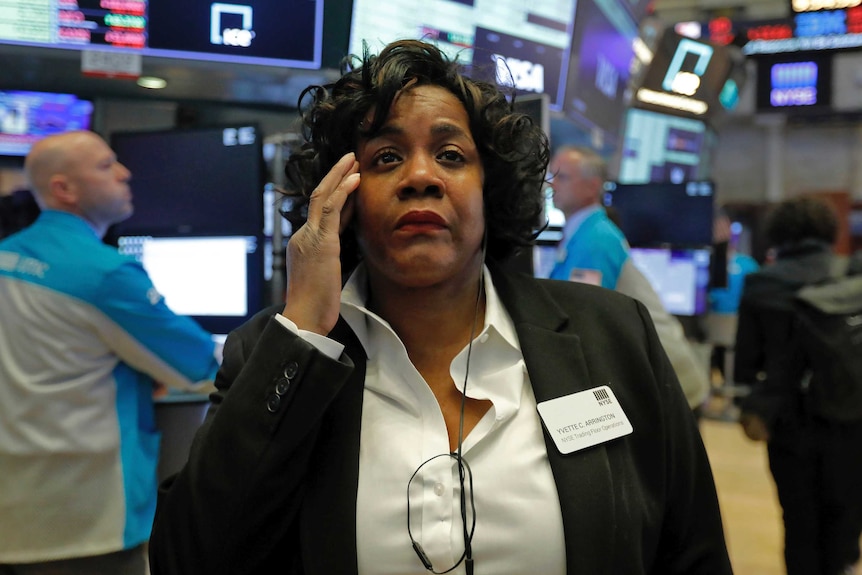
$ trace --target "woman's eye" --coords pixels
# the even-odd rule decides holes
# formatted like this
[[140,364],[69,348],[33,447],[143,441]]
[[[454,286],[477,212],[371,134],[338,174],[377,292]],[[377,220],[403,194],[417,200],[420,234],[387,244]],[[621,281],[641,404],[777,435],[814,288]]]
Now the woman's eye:
[[374,164],[388,164],[399,161],[399,157],[393,152],[389,151],[383,151],[376,156],[374,160]]
[[459,162],[463,161],[464,157],[461,153],[456,150],[446,150],[441,153],[439,157],[443,160],[453,162]]

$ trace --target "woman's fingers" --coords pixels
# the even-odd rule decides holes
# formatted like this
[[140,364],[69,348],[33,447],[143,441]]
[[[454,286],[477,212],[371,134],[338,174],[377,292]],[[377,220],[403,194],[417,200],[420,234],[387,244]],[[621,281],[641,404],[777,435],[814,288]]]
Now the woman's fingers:
[[326,175],[312,193],[310,197],[308,215],[308,222],[312,227],[317,228],[323,224],[328,215],[335,214],[339,216],[336,220],[340,222],[341,210],[348,196],[358,185],[359,177],[358,172],[359,166],[352,152],[343,156]]
[[300,328],[326,335],[337,320],[340,308],[341,274],[340,253],[340,233],[348,223],[353,213],[353,201],[349,198],[360,182],[359,167],[353,154],[349,153],[342,157],[322,180],[311,196],[307,222],[294,233],[288,243],[287,256],[287,299],[284,314]]

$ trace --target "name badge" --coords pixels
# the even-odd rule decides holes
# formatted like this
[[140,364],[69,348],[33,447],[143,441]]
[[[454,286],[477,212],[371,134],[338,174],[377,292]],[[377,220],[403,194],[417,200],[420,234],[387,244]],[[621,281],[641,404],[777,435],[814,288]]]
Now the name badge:
[[567,454],[633,433],[633,428],[609,386],[601,386],[596,388],[540,403],[537,408],[544,425],[552,437],[560,453]]

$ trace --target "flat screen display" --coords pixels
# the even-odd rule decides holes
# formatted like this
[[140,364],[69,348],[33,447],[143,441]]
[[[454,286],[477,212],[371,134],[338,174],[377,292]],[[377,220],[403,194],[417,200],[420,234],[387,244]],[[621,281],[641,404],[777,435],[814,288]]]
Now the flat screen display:
[[831,100],[832,78],[831,71],[832,57],[827,54],[809,54],[800,55],[795,54],[767,58],[763,57],[757,59],[756,108],[758,112],[767,112],[804,113],[808,111],[827,111],[831,109]]
[[66,0],[62,1],[4,0],[0,5],[0,42],[5,43],[74,49],[95,49],[139,52],[143,55],[316,69],[321,66],[323,0],[242,0],[238,2],[212,2],[204,0]]
[[168,306],[177,314],[191,316],[205,329],[213,333],[227,333],[238,326],[262,307],[263,271],[263,249],[255,236],[209,236],[199,237],[177,236],[121,236],[117,243],[120,252],[137,258],[148,273],[156,289],[163,295]]
[[704,170],[708,163],[701,160],[708,154],[710,133],[705,123],[697,120],[640,109],[631,109],[626,113],[618,176],[618,182],[633,184],[656,182],[680,182],[706,178]]
[[496,0],[394,0],[386,2],[375,0],[354,0],[350,34],[349,53],[363,55],[363,41],[367,42],[370,51],[375,54],[390,41],[409,38],[430,40],[450,56],[473,68],[471,74],[475,78],[493,79],[495,72],[500,82],[512,85],[521,93],[544,93],[550,96],[549,108],[556,111],[561,110],[571,47],[570,42],[575,15],[575,0],[537,0],[528,3]]
[[0,156],[26,156],[34,142],[49,135],[74,130],[86,130],[90,128],[93,111],[93,103],[87,100],[82,100],[71,94],[37,92],[31,91],[0,91]]
[[674,315],[685,316],[701,315],[707,311],[708,299],[708,292],[710,284],[710,252],[709,248],[695,249],[657,248],[633,248],[629,252],[634,264],[650,282],[668,312]]
[[625,6],[613,0],[579,0],[577,4],[572,42],[572,53],[570,70],[567,76],[565,103],[563,108],[566,115],[588,129],[598,128],[604,131],[608,139],[617,141],[626,105],[626,91],[629,80],[634,40],[638,35],[637,25]]
[[265,173],[260,132],[252,124],[220,127],[164,131],[114,133],[111,137],[111,145],[120,161],[131,171],[134,212],[131,218],[115,226],[117,235],[181,235],[231,234],[242,235],[259,235],[263,229],[263,192]]
[[605,186],[604,205],[616,211],[621,229],[631,246],[637,247],[672,246],[708,246],[712,244],[714,211],[713,184],[709,180],[678,183],[624,184],[609,181]]
[[644,73],[637,83],[634,100],[638,107],[709,121],[724,108],[724,101],[735,102],[734,98],[722,93],[733,71],[734,61],[728,47],[686,37],[676,33],[671,26],[664,30],[653,51],[653,56]]

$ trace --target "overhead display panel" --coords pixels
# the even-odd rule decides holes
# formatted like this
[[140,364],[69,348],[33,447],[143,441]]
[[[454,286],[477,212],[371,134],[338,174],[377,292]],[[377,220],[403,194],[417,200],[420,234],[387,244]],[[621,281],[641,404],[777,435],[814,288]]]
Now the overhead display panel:
[[572,63],[567,79],[566,100],[563,108],[566,115],[582,126],[602,130],[612,141],[618,136],[628,97],[626,93],[633,54],[633,43],[638,34],[638,26],[624,4],[609,0],[580,0],[577,5],[573,36]]
[[70,49],[95,49],[133,51],[149,56],[218,61],[312,69],[320,68],[321,62],[323,0],[286,0],[279,2],[264,0],[243,0],[239,2],[211,2],[207,0],[0,0],[0,43],[6,43]]
[[549,107],[558,111],[562,106],[570,55],[572,33],[575,14],[575,0],[536,0],[530,3],[519,0],[394,0],[383,2],[376,0],[354,0],[349,49],[351,54],[362,55],[364,41],[372,53],[377,53],[386,44],[397,39],[413,38],[432,41],[451,57],[473,67],[473,75],[481,78],[484,73],[496,73],[499,81],[509,83],[522,93],[544,93],[550,96]]

